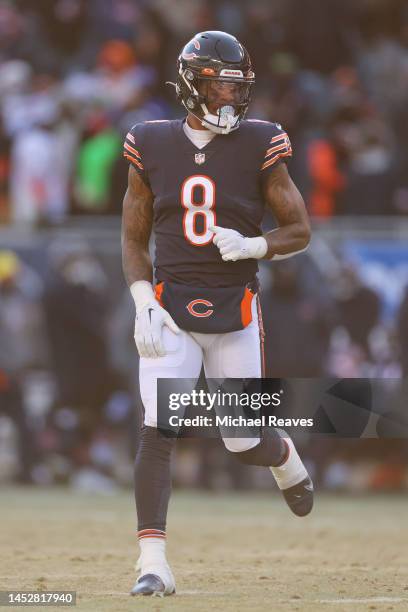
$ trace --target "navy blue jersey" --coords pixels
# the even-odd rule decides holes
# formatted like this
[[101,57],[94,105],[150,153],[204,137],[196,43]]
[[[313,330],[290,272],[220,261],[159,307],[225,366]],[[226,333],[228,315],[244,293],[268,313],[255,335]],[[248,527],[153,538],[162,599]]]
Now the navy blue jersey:
[[214,225],[237,230],[244,236],[253,237],[261,235],[261,224],[264,212],[264,203],[262,193],[262,182],[265,176],[292,154],[289,138],[278,124],[254,120],[243,121],[238,129],[228,135],[217,135],[203,148],[199,149],[189,140],[183,129],[183,120],[153,121],[136,124],[127,135],[124,145],[124,155],[150,187],[154,196],[154,229],[156,241],[155,267],[157,280],[206,287],[242,286],[254,280],[258,269],[256,259],[241,260],[234,262],[224,262],[217,247],[212,244],[213,234],[209,228]]

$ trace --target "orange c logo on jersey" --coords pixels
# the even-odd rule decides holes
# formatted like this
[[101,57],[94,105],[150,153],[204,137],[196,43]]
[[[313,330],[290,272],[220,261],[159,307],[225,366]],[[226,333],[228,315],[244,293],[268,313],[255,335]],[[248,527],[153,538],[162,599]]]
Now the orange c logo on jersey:
[[[186,307],[189,312],[192,316],[199,317],[208,317],[212,315],[214,311],[210,308],[214,305],[207,300],[203,299],[195,299],[190,302]],[[208,307],[207,311],[201,312],[195,311],[195,306],[199,304]]]

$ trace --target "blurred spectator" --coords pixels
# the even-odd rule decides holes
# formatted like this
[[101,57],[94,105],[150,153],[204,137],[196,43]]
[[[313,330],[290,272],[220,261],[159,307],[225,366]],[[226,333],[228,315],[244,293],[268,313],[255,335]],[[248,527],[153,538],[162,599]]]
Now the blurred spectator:
[[275,53],[269,57],[265,81],[260,78],[257,87],[257,94],[250,108],[250,117],[274,121],[278,119],[292,136],[294,142],[299,131],[305,127],[302,122],[306,120],[308,111],[306,98],[299,75],[295,58],[289,54],[283,53]]
[[[26,125],[31,127],[28,120],[29,110],[29,105],[24,103],[31,78],[31,72],[30,68],[26,63],[18,61],[11,61],[0,65],[0,109],[1,113],[0,126],[2,149],[2,154],[6,153],[7,159],[9,161],[12,141],[18,129],[22,128],[24,121],[24,116],[26,116]],[[9,180],[10,169],[8,169],[6,180]]]
[[114,471],[120,469],[120,465],[116,466],[113,459],[119,453],[114,451],[115,445],[124,444],[127,454],[131,447],[128,425],[132,422],[132,401],[127,389],[126,376],[116,373],[111,364],[108,337],[108,314],[111,308],[107,278],[102,267],[85,242],[72,236],[70,241],[56,241],[50,248],[53,270],[46,286],[45,301],[48,334],[51,350],[52,366],[57,385],[56,404],[49,420],[51,431],[55,431],[57,436],[57,450],[64,455],[71,465],[70,476],[72,485],[80,489],[111,491],[116,487],[112,479]]
[[406,3],[402,0],[378,0],[374,2],[366,0],[356,5],[356,22],[360,36],[356,61],[363,82],[377,107],[387,115],[387,119],[392,122],[394,113],[407,99],[407,86],[408,51],[406,45],[407,17]]
[[364,120],[349,126],[349,164],[347,170],[346,186],[342,196],[338,211],[342,214],[377,215],[392,214],[392,190],[395,183],[394,168],[394,156],[392,148],[392,138],[384,123],[379,120]]
[[52,361],[58,381],[60,402],[64,404],[82,405],[99,403],[109,368],[105,335],[107,310],[108,306],[107,281],[104,273],[99,263],[89,250],[88,246],[75,240],[69,244],[58,241],[52,245],[52,263],[54,267],[53,274],[49,279],[46,286],[45,301],[47,316],[47,326],[49,334],[52,354]]
[[79,147],[77,159],[77,172],[75,180],[75,194],[76,208],[82,212],[107,212],[113,166],[115,161],[118,157],[122,143],[118,134],[109,123],[107,116],[101,110],[95,109],[95,113],[88,118],[87,131],[84,135],[84,141]]
[[155,8],[147,7],[140,17],[135,38],[135,48],[138,61],[144,67],[150,67],[150,74],[155,75],[154,90],[159,96],[167,96],[168,92],[165,82],[168,78],[169,70],[173,70],[173,59],[171,59],[173,54],[172,43],[172,33],[169,28],[165,18]]
[[46,103],[43,109],[43,118],[37,117],[37,126],[20,131],[14,141],[11,154],[12,168],[10,180],[10,193],[12,206],[11,216],[14,223],[29,224],[35,224],[43,222],[57,223],[63,220],[66,214],[68,205],[66,183],[63,167],[60,161],[61,155],[58,136],[56,132],[56,124],[58,120],[58,109]]
[[44,367],[46,360],[46,352],[43,314],[41,306],[41,284],[36,274],[22,262],[14,252],[2,250],[0,254],[0,414],[5,414],[15,422],[19,437],[18,445],[20,464],[18,479],[22,482],[30,482],[36,453],[33,439],[24,405],[23,388],[27,373],[33,368]]
[[37,17],[38,35],[44,49],[48,50],[47,54],[43,54],[41,58],[41,64],[37,67],[43,70],[68,67],[76,58],[80,57],[84,46],[89,44],[89,40],[92,36],[91,26],[86,0],[42,0],[38,3],[33,3],[30,13]]
[[140,96],[143,100],[145,90],[149,88],[154,82],[155,78],[155,73],[149,66],[140,64],[132,46],[122,41],[110,40],[102,48],[98,57],[97,70],[95,74],[100,93],[109,107],[113,110],[123,110],[136,101],[137,103]]
[[53,274],[46,285],[45,306],[47,317],[47,327],[51,350],[52,362],[58,389],[58,406],[75,409],[80,422],[81,439],[89,439],[93,428],[98,421],[103,404],[107,401],[115,383],[109,360],[107,340],[107,317],[109,306],[107,279],[101,266],[86,244],[74,239],[67,242],[58,241],[52,245]]
[[309,144],[308,151],[308,167],[311,183],[310,192],[307,199],[307,202],[310,214],[316,217],[332,217],[336,210],[338,194],[344,189],[345,183],[345,177],[341,171],[339,162],[338,153],[334,144],[327,139],[321,138],[313,141]]
[[339,107],[328,120],[326,136],[311,141],[308,148],[308,164],[311,181],[311,189],[307,199],[312,216],[328,217],[337,214],[346,215],[351,214],[366,215],[375,214],[379,215],[392,213],[392,191],[395,184],[395,152],[393,148],[393,139],[390,131],[379,117],[369,117],[369,109],[352,106]]
[[140,20],[146,9],[144,3],[131,0],[87,0],[87,5],[91,21],[91,30],[97,32],[97,40],[100,47],[103,42],[112,38],[124,40],[128,42],[132,40]]
[[43,367],[47,360],[47,350],[44,332],[44,314],[42,308],[42,282],[35,272],[30,268],[12,251],[0,250],[0,368],[19,376],[23,376],[26,370],[37,367]]
[[296,56],[304,69],[311,70],[328,74],[340,66],[349,63],[352,55],[351,38],[353,32],[352,27],[353,23],[351,11],[351,3],[344,0],[326,0],[321,2],[314,0],[303,0],[301,5],[295,0],[288,0],[285,4],[286,17],[285,22],[288,47]]
[[313,290],[309,291],[302,289],[299,278],[299,265],[294,259],[274,264],[270,272],[273,276],[273,284],[271,290],[262,292],[263,316],[266,335],[265,343],[266,377],[315,377],[322,376],[325,371],[325,362],[327,354],[332,323],[332,317],[328,306],[324,306],[319,298]]
[[209,18],[211,14],[211,3],[204,0],[196,0],[192,2],[189,0],[155,0],[155,6],[170,27],[173,35],[181,44],[177,45],[180,49],[184,40],[188,40],[195,31],[200,31],[213,29],[214,22]]
[[6,61],[10,59],[22,59],[28,57],[33,49],[33,38],[30,34],[31,25],[25,14],[20,10],[16,3],[6,0],[1,0],[0,5],[0,62]]
[[363,351],[363,355],[369,356],[369,334],[375,327],[379,323],[381,310],[381,303],[380,298],[374,290],[364,284],[356,267],[351,264],[344,264],[337,278],[333,284],[333,289],[336,300],[337,308],[339,315],[339,323],[346,331],[351,341],[357,349]]
[[[274,52],[284,52],[288,50],[284,48],[285,38],[285,27],[284,23],[285,7],[285,2],[279,1],[272,2],[261,0],[257,2],[249,4],[245,7],[245,12],[241,4],[241,14],[242,24],[240,24],[241,30],[237,36],[250,51],[251,59],[254,65],[258,81],[261,85],[266,84],[268,78],[267,74],[271,57]],[[228,23],[224,22],[225,31],[230,31]]]
[[6,133],[5,132],[2,120],[0,116],[0,224],[7,222],[9,219],[9,185],[10,163],[10,156],[11,142]]
[[397,319],[397,330],[401,361],[402,369],[402,376],[406,379],[408,376],[408,286],[405,291],[405,294],[401,303]]
[[14,377],[0,368],[0,416],[5,415],[12,420],[17,430],[18,438],[17,449],[19,465],[18,472],[15,476],[15,481],[23,483],[32,483],[32,471],[36,457],[36,450],[31,429],[30,428],[24,406],[22,387],[19,379]]

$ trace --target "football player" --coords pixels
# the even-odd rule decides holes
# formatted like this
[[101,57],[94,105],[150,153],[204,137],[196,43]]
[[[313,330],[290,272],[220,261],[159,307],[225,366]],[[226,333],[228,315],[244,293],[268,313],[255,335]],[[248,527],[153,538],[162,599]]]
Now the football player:
[[[128,188],[124,199],[122,240],[124,273],[136,306],[135,339],[140,358],[140,387],[145,413],[135,468],[135,491],[140,549],[138,565],[140,573],[131,595],[168,595],[175,592],[175,582],[165,554],[167,508],[170,494],[170,457],[175,439],[161,434],[157,427],[157,400],[156,387],[158,378],[186,378],[197,380],[203,363],[207,378],[254,378],[263,376],[262,348],[264,335],[257,293],[257,259],[275,261],[304,251],[310,241],[310,227],[303,199],[290,177],[285,162],[292,154],[289,137],[279,124],[245,118],[255,77],[247,51],[235,37],[223,32],[209,31],[197,34],[182,50],[177,63],[176,95],[188,114],[183,120],[145,122],[134,125],[124,141],[124,155],[130,162]],[[313,484],[291,440],[284,431],[266,430],[257,438],[231,438],[221,432],[226,448],[245,464],[269,467],[291,510],[298,516],[308,515],[313,506]],[[271,209],[279,228],[262,235],[261,222],[266,208]],[[153,283],[153,268],[148,246],[152,230],[155,235],[155,287]]]

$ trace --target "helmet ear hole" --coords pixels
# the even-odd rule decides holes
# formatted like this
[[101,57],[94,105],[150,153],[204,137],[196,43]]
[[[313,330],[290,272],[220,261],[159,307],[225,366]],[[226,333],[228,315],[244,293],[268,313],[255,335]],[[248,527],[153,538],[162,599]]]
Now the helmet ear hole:
[[186,102],[188,108],[190,109],[194,109],[195,105],[195,102],[193,98],[191,97],[189,97]]

